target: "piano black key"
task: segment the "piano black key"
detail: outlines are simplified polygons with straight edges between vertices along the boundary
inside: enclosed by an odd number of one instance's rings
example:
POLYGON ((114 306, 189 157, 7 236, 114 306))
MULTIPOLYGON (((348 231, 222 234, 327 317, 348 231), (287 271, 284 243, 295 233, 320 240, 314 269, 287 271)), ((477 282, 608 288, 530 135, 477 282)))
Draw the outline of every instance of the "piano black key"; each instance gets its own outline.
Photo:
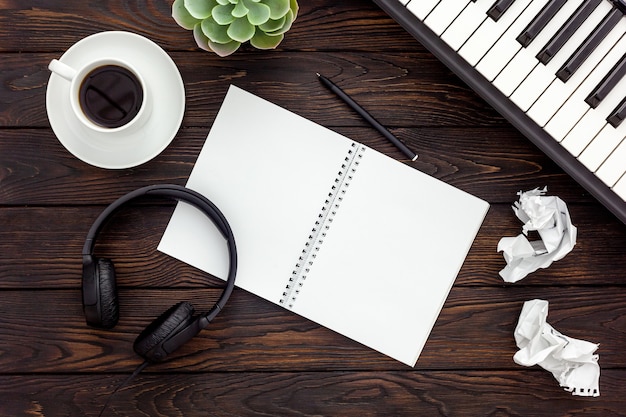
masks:
POLYGON ((611 0, 612 3, 623 12, 626 13, 626 0, 611 0))
POLYGON ((616 128, 621 124, 626 116, 626 99, 625 97, 607 119, 607 122, 616 128))
POLYGON ((541 63, 546 64, 552 59, 580 26, 603 0, 586 0, 581 5, 574 13, 571 17, 557 32, 554 36, 538 54, 537 58, 541 63))
POLYGON ((584 101, 592 108, 596 108, 605 97, 612 91, 615 86, 626 74, 626 53, 622 57, 613 67, 589 95, 584 101))
POLYGON ((500 18, 512 4, 513 4, 514 0, 497 0, 491 7, 487 12, 488 16, 492 18, 494 21, 498 21, 500 18))
POLYGON ((567 81, 595 49, 605 38, 609 32, 613 29, 624 15, 622 11, 617 8, 613 8, 609 14, 604 18, 559 70, 556 75, 562 81, 567 81))
POLYGON ((566 2, 568 0, 551 0, 529 24, 516 39, 523 47, 527 47, 547 25, 566 2))

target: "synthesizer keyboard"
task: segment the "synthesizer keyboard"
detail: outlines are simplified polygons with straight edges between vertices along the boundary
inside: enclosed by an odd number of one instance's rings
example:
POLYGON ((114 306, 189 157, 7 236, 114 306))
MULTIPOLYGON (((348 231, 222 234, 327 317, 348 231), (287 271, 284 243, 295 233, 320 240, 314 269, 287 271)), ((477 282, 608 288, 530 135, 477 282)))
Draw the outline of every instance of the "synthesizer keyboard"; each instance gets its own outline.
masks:
POLYGON ((528 138, 622 221, 626 225, 626 138, 626 61, 626 0, 373 0, 377 4, 528 138))

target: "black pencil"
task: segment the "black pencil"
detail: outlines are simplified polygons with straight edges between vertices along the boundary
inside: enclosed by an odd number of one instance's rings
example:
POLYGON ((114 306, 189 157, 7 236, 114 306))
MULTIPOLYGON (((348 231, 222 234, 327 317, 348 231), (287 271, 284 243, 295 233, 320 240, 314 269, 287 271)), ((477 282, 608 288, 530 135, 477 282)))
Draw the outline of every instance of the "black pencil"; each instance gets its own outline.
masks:
POLYGON ((414 162, 418 156, 413 152, 402 142, 391 133, 372 116, 349 96, 346 93, 325 77, 317 73, 317 75, 321 83, 345 102, 390 141, 408 157, 414 162))

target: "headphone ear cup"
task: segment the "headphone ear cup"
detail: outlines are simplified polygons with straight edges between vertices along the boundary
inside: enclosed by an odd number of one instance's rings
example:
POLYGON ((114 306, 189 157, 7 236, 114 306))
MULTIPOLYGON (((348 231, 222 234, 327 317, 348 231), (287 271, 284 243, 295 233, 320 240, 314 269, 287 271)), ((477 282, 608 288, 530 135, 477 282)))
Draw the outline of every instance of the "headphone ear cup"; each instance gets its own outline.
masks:
MULTIPOLYGON (((146 359, 152 361, 162 361, 170 351, 168 352, 164 345, 167 342, 174 336, 178 334, 184 329, 188 328, 194 320, 194 308, 189 302, 179 302, 162 314, 140 333, 136 339, 134 345, 135 352, 146 359)), ((187 339, 179 343, 177 347, 181 345, 195 335, 197 331, 187 339)))
POLYGON ((104 258, 99 258, 97 265, 97 272, 99 275, 101 323, 99 327, 110 328, 115 326, 119 319, 119 307, 116 280, 116 276, 114 266, 111 260, 104 258))
POLYGON ((114 266, 111 260, 103 258, 93 258, 90 262, 86 263, 83 267, 82 291, 83 295, 83 308, 87 324, 94 327, 103 328, 112 328, 117 324, 119 317, 119 311, 115 271, 114 266))

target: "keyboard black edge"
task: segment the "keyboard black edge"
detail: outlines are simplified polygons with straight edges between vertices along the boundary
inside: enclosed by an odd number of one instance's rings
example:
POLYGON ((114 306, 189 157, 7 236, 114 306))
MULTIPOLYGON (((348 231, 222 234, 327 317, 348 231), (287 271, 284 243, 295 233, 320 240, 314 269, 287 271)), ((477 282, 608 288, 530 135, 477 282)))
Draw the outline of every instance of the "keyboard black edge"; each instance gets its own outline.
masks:
POLYGON ((399 24, 471 88, 532 142, 536 146, 573 178, 621 221, 626 225, 626 202, 622 201, 615 193, 551 137, 489 82, 437 36, 422 22, 413 15, 397 0, 372 0, 376 4, 399 24))

